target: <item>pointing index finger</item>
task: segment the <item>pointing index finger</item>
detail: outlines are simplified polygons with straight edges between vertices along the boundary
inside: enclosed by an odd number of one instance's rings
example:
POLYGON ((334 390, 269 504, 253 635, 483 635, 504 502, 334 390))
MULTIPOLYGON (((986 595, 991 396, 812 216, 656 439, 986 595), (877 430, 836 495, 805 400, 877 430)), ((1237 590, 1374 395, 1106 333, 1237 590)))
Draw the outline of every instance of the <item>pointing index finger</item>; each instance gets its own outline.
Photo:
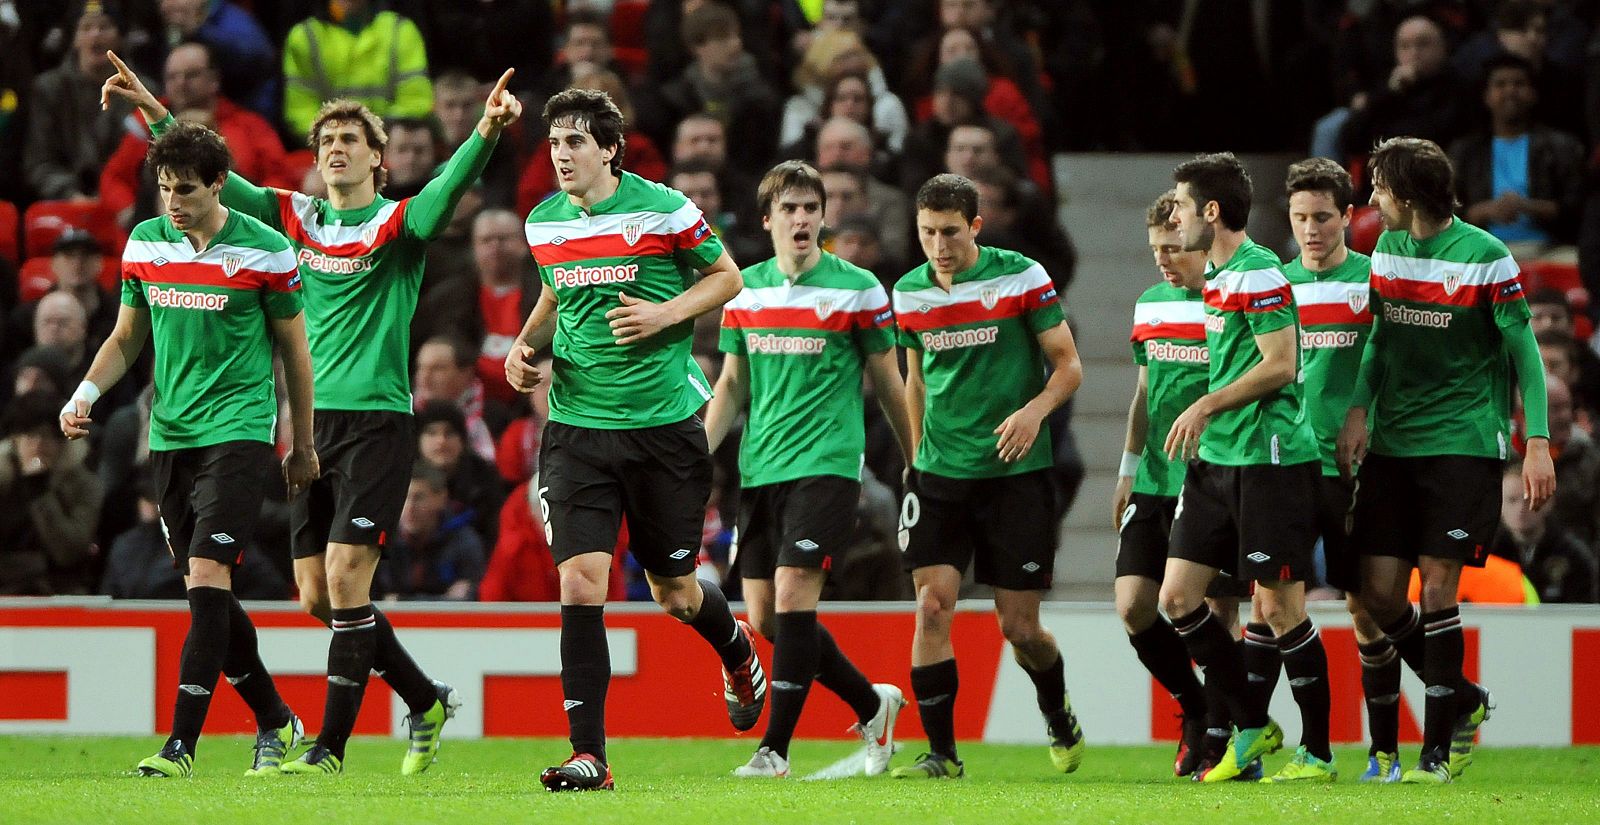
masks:
POLYGON ((127 80, 131 80, 135 77, 128 66, 116 55, 114 51, 108 50, 106 54, 108 58, 115 66, 120 77, 127 80))
POLYGON ((500 77, 489 96, 490 102, 498 102, 502 93, 506 90, 508 82, 514 74, 515 68, 508 68, 500 77))

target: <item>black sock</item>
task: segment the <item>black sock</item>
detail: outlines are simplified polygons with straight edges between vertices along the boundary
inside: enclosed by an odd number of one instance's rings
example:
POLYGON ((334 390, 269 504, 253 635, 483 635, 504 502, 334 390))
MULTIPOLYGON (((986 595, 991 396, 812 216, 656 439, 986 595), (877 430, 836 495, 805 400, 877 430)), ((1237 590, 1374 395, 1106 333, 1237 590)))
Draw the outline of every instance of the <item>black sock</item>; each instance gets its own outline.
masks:
POLYGON ((819 665, 815 681, 837 695, 850 706, 862 723, 869 721, 878 712, 880 700, 870 681, 840 650, 830 632, 819 623, 817 627, 819 646, 819 665))
POLYGON ((258 729, 275 730, 288 723, 292 714, 276 689, 274 681, 260 658, 256 631, 252 621, 236 597, 230 592, 229 649, 223 665, 223 673, 232 687, 251 709, 257 721, 258 729))
POLYGON ((395 631, 383 613, 373 605, 374 628, 376 637, 373 668, 406 704, 411 714, 425 713, 439 700, 437 691, 431 679, 425 675, 396 637, 395 631))
POLYGON ((911 670, 910 679, 913 692, 917 700, 919 716, 930 742, 930 752, 957 760, 953 715, 959 680, 956 662, 954 658, 930 665, 914 666, 911 670))
POLYGON ((1369 756, 1381 752, 1393 754, 1398 753, 1398 736, 1399 720, 1398 705, 1401 677, 1401 658, 1387 638, 1358 646, 1362 668, 1362 685, 1368 718, 1370 742, 1369 756))
POLYGON ((816 610, 777 613, 774 619, 775 636, 771 680, 771 709, 766 732, 760 744, 771 749, 780 756, 787 758, 789 745, 819 664, 819 642, 816 610))
POLYGON ((1151 626, 1136 634, 1130 634, 1128 638, 1140 661, 1156 680, 1179 704, 1185 717, 1196 718, 1207 713, 1207 705, 1202 688, 1192 668, 1188 653, 1176 632, 1165 619, 1158 617, 1151 626))
POLYGON ((561 674, 565 707, 569 722, 570 741, 575 754, 587 753, 606 764, 604 716, 606 698, 611 672, 608 644, 604 624, 603 606, 579 605, 562 605, 560 649, 562 667, 561 674))
POLYGON ((172 733, 168 741, 180 741, 191 756, 196 754, 197 741, 203 726, 215 688, 228 652, 231 592, 225 589, 206 586, 188 588, 187 597, 191 612, 191 625, 184 644, 180 662, 179 683, 174 712, 172 733))
POLYGON ((316 741, 341 760, 361 705, 376 649, 376 624, 372 606, 368 604, 354 608, 334 608, 331 613, 333 633, 328 652, 327 687, 324 720, 316 741))
POLYGON ((1248 681, 1248 700, 1266 712, 1279 679, 1279 675, 1283 662, 1276 637, 1270 625, 1254 622, 1245 624, 1241 648, 1248 681))
POLYGON ((1329 722, 1331 703, 1326 652, 1318 630, 1308 617, 1301 623, 1278 640, 1284 669, 1289 677, 1292 694, 1301 712, 1302 724, 1301 744, 1313 756, 1326 761, 1331 761, 1329 722))
POLYGON ((1241 728, 1252 728, 1264 726, 1268 720, 1265 708, 1259 708, 1245 696, 1248 685, 1245 667, 1238 647, 1220 621, 1215 618, 1207 605, 1202 603, 1195 611, 1172 622, 1194 661, 1203 668, 1208 686, 1214 679, 1220 693, 1228 704, 1233 724, 1241 728))
POLYGON ((1463 675, 1464 643, 1458 606, 1423 614, 1421 619, 1425 635, 1426 656, 1424 678, 1427 687, 1423 736, 1423 752, 1447 758, 1459 705, 1462 701, 1462 690, 1468 686, 1463 675))
MULTIPOLYGON (((1219 739, 1225 742, 1232 734, 1232 717, 1227 697, 1217 680, 1205 677, 1202 686, 1206 700, 1206 713, 1207 737, 1214 740, 1219 739)), ((1236 643, 1239 648, 1241 657, 1243 644, 1242 640, 1236 643)))
POLYGON ((699 612, 687 623, 715 649, 724 667, 730 671, 735 671, 745 663, 751 652, 750 645, 738 627, 724 595, 717 585, 702 579, 696 579, 703 593, 703 598, 699 612))
POLYGON ((1425 678, 1425 638, 1421 628, 1420 611, 1416 605, 1408 603, 1405 611, 1400 618, 1391 625, 1383 628, 1386 636, 1406 665, 1420 678, 1425 678))
POLYGON ((1042 714, 1048 719, 1062 713, 1066 699, 1066 691, 1064 683, 1064 657, 1058 652, 1053 663, 1038 671, 1033 670, 1018 658, 1018 663, 1034 684, 1036 692, 1036 702, 1042 714))

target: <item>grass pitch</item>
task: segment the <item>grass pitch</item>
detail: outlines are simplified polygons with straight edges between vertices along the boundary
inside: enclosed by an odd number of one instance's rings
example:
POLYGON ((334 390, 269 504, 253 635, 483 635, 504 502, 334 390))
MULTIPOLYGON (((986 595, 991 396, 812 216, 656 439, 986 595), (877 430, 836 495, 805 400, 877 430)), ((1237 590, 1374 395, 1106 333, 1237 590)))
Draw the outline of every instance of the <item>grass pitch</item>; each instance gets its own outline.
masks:
MULTIPOLYGON (((1285 787, 1236 784, 1202 787, 1170 776, 1171 748, 1090 746, 1081 769, 1070 777, 1053 773, 1044 747, 965 745, 962 750, 969 776, 954 782, 855 778, 813 782, 733 779, 726 774, 748 758, 758 740, 616 740, 609 749, 619 787, 615 793, 547 794, 537 782, 538 771, 568 755, 564 740, 445 741, 439 761, 426 775, 407 779, 397 773, 405 745, 397 740, 358 738, 349 745, 344 776, 245 779, 252 742, 242 737, 207 737, 201 742, 196 776, 188 781, 135 778, 131 767, 160 747, 159 737, 2 737, 0 748, 0 823, 221 823, 471 822, 477 825, 523 822, 628 823, 717 825, 731 823, 890 822, 900 824, 1041 822, 1131 823, 1272 822, 1312 825, 1340 823, 1513 824, 1600 822, 1600 748, 1483 749, 1462 781, 1447 787, 1364 786, 1354 780, 1365 768, 1365 750, 1343 748, 1336 753, 1342 775, 1338 784, 1285 787)), ((854 750, 847 742, 798 742, 792 752, 796 777, 818 769, 854 750)), ((907 743, 893 764, 907 764, 919 743, 907 743)), ((1286 760, 1282 753, 1268 759, 1269 773, 1286 760)))

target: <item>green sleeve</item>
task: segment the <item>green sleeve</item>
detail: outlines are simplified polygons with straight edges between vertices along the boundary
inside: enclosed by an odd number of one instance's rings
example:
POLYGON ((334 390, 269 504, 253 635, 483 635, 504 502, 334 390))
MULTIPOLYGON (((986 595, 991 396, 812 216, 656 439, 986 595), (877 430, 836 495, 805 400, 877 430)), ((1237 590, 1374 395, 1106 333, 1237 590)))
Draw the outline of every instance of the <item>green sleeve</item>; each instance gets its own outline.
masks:
POLYGON ((921 352, 923 348, 920 339, 917 334, 902 327, 897 327, 897 339, 900 346, 912 351, 921 352))
POLYGON ((1133 360, 1136 365, 1141 366, 1148 366, 1148 359, 1144 341, 1135 341, 1131 343, 1133 354, 1133 360))
POLYGON ((290 291, 264 290, 262 294, 262 304, 269 317, 276 319, 283 319, 292 318, 300 313, 303 308, 301 296, 298 290, 290 291))
POLYGON ((1040 298, 1040 304, 1027 310, 1025 317, 1029 330, 1035 334, 1041 333, 1065 323, 1065 312, 1053 289, 1045 295, 1040 298))
POLYGON ((744 356, 748 354, 746 344, 740 329, 734 326, 728 326, 726 320, 719 330, 719 351, 729 354, 744 356))
POLYGON ((496 141, 484 140, 475 129, 446 163, 442 172, 427 183, 420 192, 407 203, 403 219, 405 230, 408 235, 426 241, 436 237, 447 227, 460 200, 481 174, 493 151, 496 141))
POLYGON ((148 309, 148 304, 140 279, 124 274, 121 280, 120 298, 122 304, 135 309, 148 309))
POLYGON ((1520 325, 1501 328, 1506 347, 1510 353, 1522 396, 1524 412, 1525 437, 1549 437, 1547 392, 1543 364, 1534 334, 1529 323, 1525 319, 1520 325))
POLYGON ((1383 332, 1382 320, 1375 314, 1372 331, 1366 341, 1350 399, 1349 406, 1355 408, 1369 409, 1376 394, 1379 375, 1378 354, 1383 332))
MULTIPOLYGON (((282 232, 283 228, 276 195, 271 188, 256 186, 235 172, 230 171, 221 194, 222 205, 249 215, 282 232)), ((159 136, 175 125, 176 121, 170 111, 165 118, 149 126, 152 136, 159 136)))
POLYGON ((873 292, 876 306, 871 306, 858 316, 858 323, 854 331, 855 340, 860 351, 867 354, 876 354, 893 348, 896 341, 896 328, 894 316, 886 295, 880 288, 874 287, 873 292))

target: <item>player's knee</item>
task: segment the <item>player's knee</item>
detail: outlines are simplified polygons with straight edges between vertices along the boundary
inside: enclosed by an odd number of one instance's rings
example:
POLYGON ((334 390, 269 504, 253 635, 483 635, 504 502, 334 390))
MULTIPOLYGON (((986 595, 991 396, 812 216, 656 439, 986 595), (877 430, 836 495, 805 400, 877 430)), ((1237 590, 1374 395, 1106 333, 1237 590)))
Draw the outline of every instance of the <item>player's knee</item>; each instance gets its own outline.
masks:
POLYGON ((1159 598, 1161 609, 1170 618, 1174 620, 1192 613, 1204 602, 1203 597, 1198 597, 1179 588, 1170 588, 1163 586, 1159 598))
POLYGON ((688 622, 692 620, 698 607, 694 602, 691 592, 688 588, 676 587, 658 587, 653 588, 653 595, 658 605, 667 613, 682 622, 688 622))
POLYGON ((1116 607, 1118 615, 1123 624, 1126 631, 1130 635, 1139 633, 1150 627, 1158 618, 1155 604, 1147 599, 1128 598, 1118 600, 1116 607))
POLYGON ((949 623, 953 615, 954 607, 953 601, 948 601, 931 588, 924 587, 919 591, 917 599, 917 622, 922 628, 934 629, 946 627, 949 623))
POLYGON ((326 590, 301 589, 298 600, 301 607, 306 613, 316 618, 325 625, 331 621, 331 607, 326 590))
POLYGON ((1017 650, 1030 651, 1043 646, 1048 636, 1036 617, 1015 617, 1001 616, 1000 621, 1002 635, 1017 650))
POLYGON ((1420 594, 1421 608, 1423 612, 1431 612, 1447 609, 1456 605, 1458 595, 1455 581, 1433 581, 1423 580, 1420 594))
POLYGON ((749 624, 756 633, 770 642, 773 638, 775 630, 772 614, 758 614, 752 611, 748 617, 749 624))
POLYGON ((1276 634, 1281 635, 1292 629, 1305 619, 1304 609, 1298 610, 1294 609, 1294 605, 1274 599, 1263 599, 1258 602, 1258 609, 1262 621, 1271 626, 1276 634))

